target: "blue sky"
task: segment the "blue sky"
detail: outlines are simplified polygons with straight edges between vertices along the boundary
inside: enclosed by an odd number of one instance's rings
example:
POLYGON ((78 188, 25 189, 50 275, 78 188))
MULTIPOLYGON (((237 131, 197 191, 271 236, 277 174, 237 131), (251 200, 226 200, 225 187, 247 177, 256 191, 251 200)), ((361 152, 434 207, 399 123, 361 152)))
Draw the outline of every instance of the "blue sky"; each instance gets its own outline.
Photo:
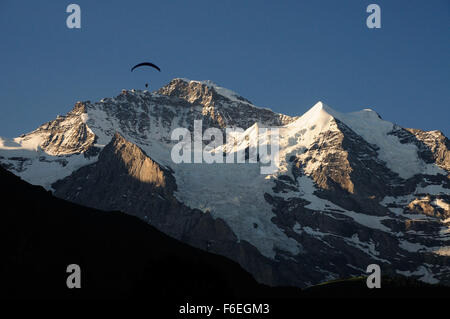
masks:
POLYGON ((119 1, 51 0, 41 1, 1 0, 0 5, 1 58, 0 63, 0 136, 12 137, 33 130, 41 124, 70 111, 77 100, 98 100, 104 97, 115 96, 124 88, 142 88, 147 81, 155 90, 176 77, 204 80, 209 79, 246 97, 257 105, 269 107, 278 112, 299 116, 320 99, 342 113, 371 107, 385 119, 404 126, 425 129, 438 129, 450 136, 450 98, 450 2, 446 0, 423 1, 413 0, 366 1, 360 0, 327 1, 319 0, 297 1, 119 1), (68 29, 65 22, 68 15, 65 10, 69 3, 79 3, 82 13, 82 26, 80 30, 68 29), (366 8, 372 2, 381 6, 381 29, 368 29, 365 22, 368 15, 366 8), (130 72, 130 66, 143 60, 152 61, 160 66, 163 72, 130 72))

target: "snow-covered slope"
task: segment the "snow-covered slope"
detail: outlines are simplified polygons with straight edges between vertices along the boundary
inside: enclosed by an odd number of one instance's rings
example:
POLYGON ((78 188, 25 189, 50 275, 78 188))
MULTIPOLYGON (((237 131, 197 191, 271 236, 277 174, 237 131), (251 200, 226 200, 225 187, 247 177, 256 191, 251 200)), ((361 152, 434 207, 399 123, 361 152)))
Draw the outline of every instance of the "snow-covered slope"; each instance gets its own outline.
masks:
MULTIPOLYGON (((172 173, 176 181, 175 197, 180 203, 224 221, 236 236, 237 242, 248 242, 265 259, 276 262, 270 272, 257 267, 249 256, 231 255, 258 277, 275 284, 291 283, 301 286, 343 276, 358 275, 372 262, 382 263, 389 272, 407 273, 432 281, 450 282, 450 275, 445 269, 450 232, 448 140, 440 134, 404 129, 380 118, 376 112, 368 109, 343 115, 320 101, 302 116, 291 117, 258 107, 238 94, 208 81, 174 80, 156 92, 125 90, 115 98, 107 98, 95 103, 80 101, 70 113, 46 124, 32 132, 12 140, 0 139, 0 164, 30 182, 51 189, 58 180, 70 181, 72 173, 97 161, 99 154, 118 132, 127 141, 139 147, 151 160, 172 173), (224 162, 228 155, 244 154, 245 163, 174 163, 171 158, 171 150, 178 141, 171 141, 172 130, 182 127, 192 132, 195 120, 203 120, 203 129, 216 128, 224 133, 227 128, 243 128, 222 145, 205 142, 203 146, 211 155, 224 152, 224 162), (268 165, 260 155, 255 161, 249 160, 256 144, 267 146, 269 140, 274 141, 279 137, 279 158, 275 163, 276 169, 268 174, 261 174, 262 169, 268 165)), ((82 192, 79 175, 71 184, 82 192)), ((212 230, 211 241, 217 240, 216 236, 212 230)))

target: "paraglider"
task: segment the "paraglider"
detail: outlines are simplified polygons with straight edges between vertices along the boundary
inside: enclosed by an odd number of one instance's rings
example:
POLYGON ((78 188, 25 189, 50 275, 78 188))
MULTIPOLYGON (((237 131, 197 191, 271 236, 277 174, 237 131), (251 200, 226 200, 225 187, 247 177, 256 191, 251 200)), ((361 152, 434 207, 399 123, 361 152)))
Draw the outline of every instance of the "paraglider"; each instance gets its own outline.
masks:
MULTIPOLYGON (((144 62, 136 65, 131 68, 131 72, 132 72, 137 68, 145 66, 151 67, 161 72, 161 69, 156 65, 152 63, 148 62, 144 62)), ((145 87, 148 88, 148 83, 147 84, 146 82, 145 87)))
POLYGON ((152 67, 156 69, 160 72, 161 72, 161 69, 156 65, 152 63, 148 62, 142 62, 144 63, 140 63, 132 67, 131 70, 132 71, 137 68, 144 66, 147 66, 152 67))

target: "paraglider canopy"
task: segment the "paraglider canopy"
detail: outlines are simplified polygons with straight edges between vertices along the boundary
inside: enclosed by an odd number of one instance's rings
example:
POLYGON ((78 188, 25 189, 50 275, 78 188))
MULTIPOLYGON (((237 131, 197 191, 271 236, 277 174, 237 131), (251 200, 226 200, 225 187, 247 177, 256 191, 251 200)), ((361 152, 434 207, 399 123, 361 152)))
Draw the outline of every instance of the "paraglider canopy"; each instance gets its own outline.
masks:
POLYGON ((159 71, 160 73, 161 71, 161 69, 156 65, 152 63, 148 62, 142 62, 144 63, 140 63, 136 65, 131 68, 131 72, 135 69, 143 66, 147 66, 152 67, 159 71))

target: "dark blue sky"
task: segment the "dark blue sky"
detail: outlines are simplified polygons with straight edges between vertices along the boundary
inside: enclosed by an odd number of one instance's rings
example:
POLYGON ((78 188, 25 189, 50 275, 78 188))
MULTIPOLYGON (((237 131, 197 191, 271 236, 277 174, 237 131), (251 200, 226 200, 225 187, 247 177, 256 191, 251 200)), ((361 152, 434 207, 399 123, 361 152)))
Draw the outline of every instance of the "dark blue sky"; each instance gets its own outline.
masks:
POLYGON ((269 107, 276 111, 292 115, 301 115, 318 100, 322 100, 338 111, 347 112, 369 107, 375 109, 383 118, 407 127, 441 130, 450 136, 450 0, 419 0, 271 1, 94 1, 90 0, 54 1, 40 1, 0 0, 1 57, 0 62, 0 136, 12 137, 30 131, 59 114, 66 114, 77 100, 93 100, 116 95, 124 88, 142 88, 147 80, 155 90, 177 76, 200 80, 209 79, 246 97, 257 105, 269 107), (80 4, 82 12, 82 30, 71 30, 66 27, 66 6, 71 3, 80 4), (366 6, 375 2, 381 6, 382 29, 366 28, 366 6), (161 66, 163 72, 129 72, 131 64, 148 59, 161 66))

